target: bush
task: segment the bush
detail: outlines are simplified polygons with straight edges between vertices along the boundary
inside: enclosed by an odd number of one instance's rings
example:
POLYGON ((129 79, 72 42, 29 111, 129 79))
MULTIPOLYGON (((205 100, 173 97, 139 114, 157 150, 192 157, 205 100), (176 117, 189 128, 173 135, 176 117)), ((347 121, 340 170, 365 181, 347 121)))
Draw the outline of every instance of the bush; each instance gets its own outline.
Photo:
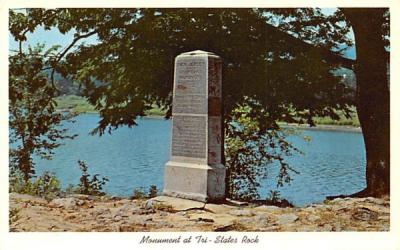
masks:
POLYGON ((289 183, 292 179, 290 173, 299 173, 287 163, 284 158, 295 153, 302 153, 285 139, 287 135, 295 132, 289 129, 282 129, 275 122, 270 124, 266 121, 261 121, 253 118, 267 116, 265 108, 249 99, 245 99, 244 103, 237 106, 227 118, 225 125, 225 164, 227 168, 226 189, 227 187, 227 197, 238 200, 243 200, 248 201, 260 199, 259 190, 263 179, 268 177, 269 168, 275 165, 279 168, 279 173, 277 177, 277 186, 281 186, 285 183, 289 183))
MULTIPOLYGON (((25 193, 26 188, 25 190, 26 183, 24 182, 23 175, 21 171, 16 169, 10 169, 9 182, 9 192, 21 193, 25 193)), ((31 182, 28 183, 31 184, 31 182)))
POLYGON ((158 194, 158 190, 156 185, 151 185, 147 193, 146 192, 144 187, 135 188, 133 191, 133 195, 132 195, 131 199, 146 199, 156 197, 158 194))
POLYGON ((67 192, 80 193, 78 194, 94 195, 101 196, 105 195, 105 192, 103 192, 103 186, 110 180, 106 177, 101 177, 100 179, 99 174, 97 174, 93 175, 91 179, 90 176, 91 176, 88 172, 88 168, 87 164, 83 161, 78 159, 78 163, 80 168, 82 172, 82 175, 80 179, 80 182, 77 187, 70 186, 67 188, 67 192))
POLYGON ((36 179, 36 180, 33 185, 37 195, 43 197, 49 198, 52 199, 56 197, 60 194, 61 191, 60 182, 57 177, 53 174, 48 173, 50 172, 45 172, 43 175, 36 179))
POLYGON ((156 185, 151 185, 149 189, 148 197, 151 198, 156 197, 158 193, 158 190, 156 185))
POLYGON ((12 208, 14 209, 10 209, 9 214, 9 225, 10 225, 15 222, 19 220, 20 218, 20 214, 19 214, 21 210, 20 208, 12 208))
POLYGON ((293 204, 288 201, 287 199, 282 199, 279 191, 275 190, 270 190, 269 196, 267 197, 265 201, 266 205, 271 205, 281 207, 293 207, 293 204))
POLYGON ((61 191, 60 182, 56 176, 52 173, 46 171, 40 176, 27 181, 24 180, 23 173, 17 170, 18 171, 13 171, 10 175, 10 183, 9 192, 13 192, 26 194, 38 196, 42 197, 46 199, 53 199, 59 195, 61 191))
POLYGON ((132 199, 145 199, 146 197, 146 195, 143 187, 139 187, 141 188, 136 188, 133 190, 133 194, 131 198, 132 199))

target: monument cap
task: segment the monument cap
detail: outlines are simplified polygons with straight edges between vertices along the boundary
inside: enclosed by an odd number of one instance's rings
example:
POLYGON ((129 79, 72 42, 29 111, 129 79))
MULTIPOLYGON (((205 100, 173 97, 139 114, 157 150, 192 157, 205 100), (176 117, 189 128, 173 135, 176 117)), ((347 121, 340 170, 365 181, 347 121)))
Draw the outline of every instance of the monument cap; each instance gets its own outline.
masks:
POLYGON ((201 50, 196 50, 192 51, 186 52, 180 54, 179 56, 188 56, 203 55, 214 56, 218 57, 217 55, 211 52, 209 52, 201 50))

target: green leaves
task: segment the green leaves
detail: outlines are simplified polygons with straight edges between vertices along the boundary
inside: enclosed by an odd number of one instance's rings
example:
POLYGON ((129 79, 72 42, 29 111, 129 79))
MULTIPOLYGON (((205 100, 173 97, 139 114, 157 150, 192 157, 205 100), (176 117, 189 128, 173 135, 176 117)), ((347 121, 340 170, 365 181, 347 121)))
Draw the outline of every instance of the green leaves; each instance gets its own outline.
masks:
POLYGON ((76 188, 75 187, 75 192, 80 194, 91 195, 97 195, 101 196, 106 194, 103 191, 103 186, 110 180, 106 177, 98 178, 99 174, 97 174, 93 175, 91 179, 90 176, 91 176, 88 172, 88 165, 83 161, 78 159, 78 163, 82 173, 80 180, 80 182, 76 188))
POLYGON ((59 9, 51 10, 33 9, 27 10, 26 15, 14 13, 10 21, 10 27, 14 27, 12 33, 17 35, 24 31, 19 28, 25 25, 52 25, 62 32, 73 31, 76 38, 93 31, 98 35, 99 43, 78 46, 76 50, 70 49, 64 54, 65 58, 54 60, 52 66, 64 76, 68 76, 81 84, 85 95, 100 112, 102 118, 96 130, 100 134, 122 125, 134 126, 136 117, 143 115, 149 105, 155 104, 170 111, 174 58, 180 53, 198 49, 214 52, 223 58, 224 113, 228 115, 244 95, 253 98, 270 111, 270 118, 276 120, 283 119, 313 124, 311 115, 322 116, 327 114, 325 110, 342 109, 353 104, 349 89, 333 73, 339 65, 322 59, 328 50, 341 48, 351 43, 348 37, 349 26, 340 24, 345 22, 344 16, 339 12, 329 16, 324 16, 320 9, 307 8, 289 9, 182 9, 59 9), (290 113, 286 111, 289 106, 293 107, 290 113))
POLYGON ((18 170, 10 172, 10 182, 9 191, 14 192, 28 194, 38 196, 45 198, 49 200, 53 199, 58 196, 61 192, 61 187, 60 182, 55 175, 49 172, 45 172, 40 176, 34 179, 35 180, 24 181, 24 175, 21 171, 18 170))
POLYGON ((298 173, 294 168, 290 166, 285 162, 284 157, 292 155, 294 153, 300 153, 300 151, 290 143, 286 141, 286 132, 278 127, 272 121, 260 120, 259 117, 264 117, 266 110, 254 100, 247 98, 234 109, 225 125, 225 164, 227 168, 227 177, 226 186, 228 190, 228 196, 234 199, 245 200, 250 200, 259 199, 259 189, 263 180, 267 178, 270 168, 278 164, 279 172, 277 179, 277 186, 280 186, 291 181, 291 174, 298 173))
MULTIPOLYGON (((51 159, 53 154, 53 150, 61 145, 62 139, 72 139, 77 135, 70 135, 66 134, 67 130, 60 127, 63 120, 67 120, 73 117, 73 114, 63 113, 56 112, 55 103, 53 99, 56 95, 56 89, 48 81, 47 75, 43 73, 43 69, 47 64, 49 59, 42 55, 44 45, 39 45, 33 48, 29 48, 28 53, 13 54, 9 56, 9 116, 10 138, 10 169, 17 170, 23 172, 25 183, 35 174, 35 165, 32 159, 33 154, 45 159, 51 159)), ((49 55, 54 49, 49 50, 43 55, 49 55)))

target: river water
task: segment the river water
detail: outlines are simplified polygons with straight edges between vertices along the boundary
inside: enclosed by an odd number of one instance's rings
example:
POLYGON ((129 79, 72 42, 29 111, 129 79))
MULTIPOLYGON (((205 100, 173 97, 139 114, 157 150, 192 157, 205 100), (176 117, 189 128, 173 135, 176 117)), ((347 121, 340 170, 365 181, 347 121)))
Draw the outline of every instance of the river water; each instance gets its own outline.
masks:
MULTIPOLYGON (((89 166, 89 172, 107 176, 110 180, 105 187, 105 191, 111 195, 130 196, 135 188, 145 187, 146 189, 151 185, 156 185, 161 191, 163 186, 164 166, 169 159, 171 138, 171 121, 160 119, 140 119, 137 126, 131 129, 124 127, 118 129, 111 134, 106 134, 101 137, 88 135, 90 131, 94 128, 99 120, 98 114, 82 114, 75 118, 76 123, 65 125, 70 128, 70 133, 80 134, 76 139, 67 141, 55 151, 55 155, 52 161, 36 159, 38 175, 47 170, 55 173, 61 181, 64 188, 69 184, 78 184, 81 173, 76 160, 84 160, 89 166)), ((280 188, 276 188, 277 167, 270 166, 269 178, 263 181, 260 190, 261 198, 265 198, 271 190, 278 190, 283 198, 287 199, 299 207, 312 203, 323 201, 327 195, 348 194, 358 191, 365 187, 365 153, 362 133, 330 131, 304 130, 303 135, 313 138, 309 143, 297 136, 292 136, 288 139, 304 152, 304 155, 295 155, 286 159, 300 174, 292 174, 293 180, 290 184, 280 188)))

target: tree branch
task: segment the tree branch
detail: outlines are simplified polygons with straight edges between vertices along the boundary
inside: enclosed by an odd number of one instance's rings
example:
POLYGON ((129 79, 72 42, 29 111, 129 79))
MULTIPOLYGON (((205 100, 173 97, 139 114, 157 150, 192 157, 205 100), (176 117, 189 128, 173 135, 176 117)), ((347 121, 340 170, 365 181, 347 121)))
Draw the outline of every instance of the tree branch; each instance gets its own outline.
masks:
POLYGON ((83 35, 78 35, 80 36, 75 37, 71 44, 61 53, 59 55, 58 61, 62 60, 61 59, 68 51, 69 50, 77 43, 80 39, 89 37, 97 33, 97 32, 95 29, 94 31, 87 33, 83 35))
POLYGON ((300 39, 293 36, 285 32, 280 30, 276 27, 272 25, 267 23, 266 25, 269 27, 268 32, 274 33, 274 34, 283 38, 288 42, 291 44, 304 48, 304 50, 314 49, 318 49, 320 51, 323 58, 331 63, 340 64, 341 66, 352 70, 356 62, 355 60, 343 57, 332 51, 327 49, 322 48, 318 48, 311 44, 305 42, 300 39))
MULTIPOLYGON (((78 36, 74 38, 74 39, 69 46, 68 46, 58 55, 56 60, 55 63, 58 63, 66 54, 80 39, 86 38, 91 36, 97 33, 97 32, 95 29, 94 31, 81 35, 78 36)), ((55 87, 54 80, 55 69, 56 68, 52 67, 51 78, 51 83, 53 87, 55 87)))

